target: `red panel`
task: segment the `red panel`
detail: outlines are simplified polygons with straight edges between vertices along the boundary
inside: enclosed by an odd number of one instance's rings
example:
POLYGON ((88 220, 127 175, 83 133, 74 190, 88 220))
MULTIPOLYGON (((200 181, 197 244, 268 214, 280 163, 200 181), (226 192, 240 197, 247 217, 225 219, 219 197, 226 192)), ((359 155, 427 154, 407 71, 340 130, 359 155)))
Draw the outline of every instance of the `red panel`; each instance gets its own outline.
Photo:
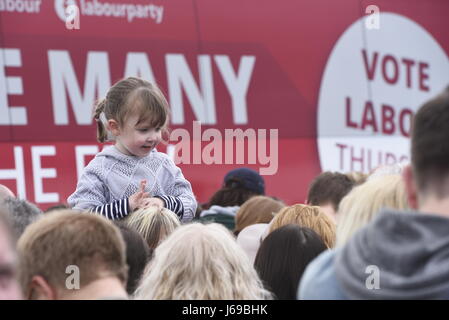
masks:
MULTIPOLYGON (((67 198, 76 189, 77 171, 75 147, 85 145, 98 146, 100 150, 102 145, 71 142, 66 143, 43 142, 39 143, 0 143, 0 151, 2 155, 0 163, 0 178, 3 170, 18 169, 15 161, 22 161, 24 165, 24 174, 26 185, 26 198, 44 209, 56 204, 65 202, 67 198), (38 173, 33 170, 32 148, 37 146, 49 146, 55 149, 55 155, 40 157, 41 169, 48 169, 54 168, 56 172, 56 178, 42 178, 43 193, 58 193, 59 202, 41 202, 35 196, 35 187, 34 182, 38 177, 38 173), (23 157, 16 160, 14 156, 14 147, 21 147, 23 157)), ((314 161, 316 152, 314 139, 287 139, 279 141, 279 149, 278 170, 276 174, 264 177, 267 186, 266 193, 271 196, 275 196, 290 204, 304 201, 307 194, 307 187, 309 182, 319 170, 319 164, 314 161)), ((223 178, 228 171, 240 165, 205 165, 202 160, 200 164, 179 164, 185 176, 191 183, 195 194, 200 202, 206 202, 210 197, 221 185, 223 178)), ((16 179, 1 179, 0 183, 10 188, 14 193, 18 194, 16 179)), ((259 165, 245 165, 256 170, 267 166, 258 164, 259 165)), ((93 156, 87 156, 83 159, 86 164, 91 160, 93 156)), ((162 144, 158 151, 164 151, 162 144)))
MULTIPOLYGON (((244 1, 176 0, 167 1, 155 0, 151 3, 164 7, 163 21, 159 24, 149 19, 135 19, 131 23, 125 18, 98 17, 81 14, 81 30, 67 30, 55 10, 55 1, 41 1, 39 14, 0 11, 2 39, 0 47, 20 49, 22 66, 18 68, 5 68, 6 76, 16 76, 22 78, 24 95, 8 95, 8 103, 13 106, 26 106, 29 124, 25 126, 0 126, 0 160, 0 169, 13 168, 13 146, 23 146, 27 197, 35 202, 31 149, 35 145, 51 145, 56 147, 56 156, 42 157, 42 166, 57 168, 58 178, 43 180, 44 192, 57 192, 62 202, 74 190, 76 183, 75 144, 95 144, 95 129, 93 125, 76 125, 73 111, 69 112, 69 126, 55 125, 48 57, 49 50, 64 50, 69 53, 81 91, 83 92, 88 52, 107 52, 110 77, 112 83, 124 76, 126 55, 130 52, 143 52, 147 54, 157 82, 168 94, 166 55, 172 53, 184 55, 195 80, 199 84, 198 57, 200 53, 211 56, 217 123, 213 126, 222 132, 227 128, 279 129, 279 170, 274 176, 266 176, 267 193, 283 199, 288 203, 301 202, 305 199, 308 183, 320 170, 316 141, 317 122, 316 115, 321 78, 331 51, 342 33, 355 21, 364 15, 364 8, 373 3, 363 0, 334 1, 330 0, 285 1, 248 0, 244 1), (232 113, 232 100, 219 69, 214 61, 215 55, 224 55, 230 58, 235 72, 243 56, 254 56, 256 60, 247 92, 248 123, 244 126, 235 123, 232 113)), ((449 3, 445 0, 424 1, 379 0, 375 3, 382 11, 399 13, 415 21, 427 30, 440 44, 445 51, 449 53, 449 3)), ((182 168, 186 176, 192 183, 196 195, 201 202, 206 201, 219 186, 225 173, 238 165, 182 164, 182 168)), ((196 119, 184 93, 185 125, 181 126, 192 132, 191 122, 196 119)), ((105 2, 147 5, 149 1, 137 0, 86 0, 81 3, 105 2)), ((16 191, 15 181, 9 180, 0 181, 16 191)), ((44 208, 53 204, 37 203, 44 208)), ((256 169, 262 166, 258 165, 246 165, 256 169)))

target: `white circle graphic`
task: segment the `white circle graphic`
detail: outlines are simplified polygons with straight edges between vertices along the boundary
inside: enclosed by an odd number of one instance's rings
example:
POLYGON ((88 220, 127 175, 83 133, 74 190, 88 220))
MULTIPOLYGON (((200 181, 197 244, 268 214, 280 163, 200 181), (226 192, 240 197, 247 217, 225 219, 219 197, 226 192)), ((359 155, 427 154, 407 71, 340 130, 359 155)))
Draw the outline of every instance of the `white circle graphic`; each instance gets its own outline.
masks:
POLYGON ((444 51, 430 33, 413 21, 401 15, 390 13, 380 13, 380 29, 365 29, 365 17, 354 22, 340 37, 334 47, 327 62, 320 86, 317 120, 319 156, 322 170, 346 172, 355 171, 369 172, 380 165, 408 161, 410 144, 409 137, 412 118, 422 103, 440 93, 449 83, 449 61, 444 51))

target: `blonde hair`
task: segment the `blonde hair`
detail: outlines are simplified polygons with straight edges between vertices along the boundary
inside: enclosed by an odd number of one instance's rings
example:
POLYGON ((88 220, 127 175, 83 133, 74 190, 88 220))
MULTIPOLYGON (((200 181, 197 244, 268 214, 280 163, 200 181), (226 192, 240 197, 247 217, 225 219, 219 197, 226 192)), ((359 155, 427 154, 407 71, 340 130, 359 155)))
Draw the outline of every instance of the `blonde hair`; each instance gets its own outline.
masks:
POLYGON ((356 171, 352 171, 345 174, 350 180, 354 182, 354 186, 360 185, 361 184, 365 182, 368 178, 368 174, 361 172, 356 171))
POLYGON ((130 214, 125 221, 128 226, 138 232, 145 240, 151 249, 155 249, 161 241, 165 239, 169 235, 179 226, 181 225, 179 219, 175 213, 165 208, 159 208, 154 206, 144 209, 140 209, 130 214))
POLYGON ((135 294, 136 299, 162 300, 167 299, 194 300, 224 300, 259 299, 271 298, 271 294, 265 290, 253 266, 243 250, 238 246, 231 233, 221 225, 214 223, 204 225, 199 223, 192 223, 178 228, 163 242, 158 246, 135 294))
POLYGON ((29 286, 33 276, 40 275, 53 287, 60 290, 65 290, 67 277, 66 270, 67 266, 76 265, 80 271, 80 284, 81 288, 90 283, 106 276, 114 276, 118 278, 125 284, 128 272, 125 253, 125 243, 118 228, 105 218, 101 216, 69 210, 61 210, 48 213, 40 219, 28 226, 18 241, 19 264, 19 278, 25 297, 29 296, 29 286))
POLYGON ((295 224, 312 229, 320 236, 328 248, 333 248, 335 244, 336 230, 335 223, 323 212, 319 206, 312 206, 301 204, 295 204, 297 205, 290 206, 283 209, 276 215, 270 224, 269 233, 287 224, 295 224))
POLYGON ((110 88, 105 98, 97 102, 94 111, 94 118, 97 123, 97 141, 104 142, 108 140, 108 134, 105 127, 107 120, 115 119, 121 128, 130 114, 138 114, 139 118, 136 124, 149 121, 152 128, 160 127, 166 134, 169 112, 169 106, 167 101, 160 89, 155 83, 151 83, 143 79, 134 77, 128 77, 117 82, 110 88))
POLYGON ((385 165, 381 165, 376 168, 371 172, 367 178, 367 180, 371 180, 382 176, 395 175, 401 175, 406 165, 406 163, 395 163, 393 164, 385 165))
POLYGON ((246 227, 250 225, 262 223, 269 223, 273 218, 275 214, 285 206, 284 204, 271 198, 264 196, 254 196, 245 202, 240 208, 237 213, 235 218, 236 224, 234 231, 235 234, 237 234, 246 227))
POLYGON ((382 176, 369 180, 363 184, 354 188, 351 192, 342 199, 339 210, 339 219, 337 227, 337 246, 341 246, 345 244, 354 233, 373 219, 376 214, 383 208, 387 207, 401 210, 409 208, 404 183, 400 175, 389 175, 382 176))

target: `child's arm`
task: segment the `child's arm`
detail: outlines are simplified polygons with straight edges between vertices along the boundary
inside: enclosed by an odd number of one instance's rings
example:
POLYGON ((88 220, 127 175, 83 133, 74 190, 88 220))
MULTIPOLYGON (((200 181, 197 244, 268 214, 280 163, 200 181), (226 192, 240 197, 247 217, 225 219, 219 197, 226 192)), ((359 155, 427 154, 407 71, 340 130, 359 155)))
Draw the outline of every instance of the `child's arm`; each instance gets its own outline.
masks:
MULTIPOLYGON (((111 203, 108 195, 109 193, 101 178, 96 172, 88 167, 87 166, 77 185, 77 189, 67 200, 69 206, 76 210, 87 211, 100 214, 111 220, 123 219, 124 218, 137 207, 140 206, 141 199, 149 196, 148 193, 143 192, 141 182, 141 190, 140 190, 128 198, 118 200, 111 203)), ((145 186, 143 183, 143 189, 145 186)))
POLYGON ((97 213, 109 219, 113 220, 122 219, 126 217, 132 210, 130 210, 129 205, 129 200, 130 199, 126 198, 124 199, 118 200, 108 204, 104 205, 97 206, 94 208, 89 209, 89 211, 93 213, 97 213))
POLYGON ((164 186, 166 190, 166 194, 160 195, 154 195, 164 201, 164 206, 168 209, 176 213, 180 218, 182 222, 188 222, 194 218, 197 206, 197 202, 193 193, 190 182, 184 178, 180 168, 176 166, 172 160, 167 159, 167 168, 170 172, 173 178, 173 180, 165 182, 164 186))
POLYGON ((67 202, 70 207, 75 210, 89 211, 96 208, 101 206, 108 202, 107 196, 108 192, 107 188, 102 181, 101 177, 99 175, 96 171, 91 169, 89 164, 84 170, 77 184, 76 190, 73 194, 68 197, 67 202))
POLYGON ((140 184, 140 190, 135 193, 128 198, 122 199, 106 205, 98 206, 91 210, 91 212, 98 213, 112 220, 121 219, 125 218, 130 212, 132 212, 138 208, 143 208, 146 204, 146 200, 149 199, 149 193, 145 192, 146 180, 142 180, 140 184))
POLYGON ((178 215, 180 219, 182 219, 184 215, 184 207, 181 199, 178 197, 166 195, 157 195, 154 197, 158 198, 163 201, 164 205, 164 207, 170 210, 178 215))

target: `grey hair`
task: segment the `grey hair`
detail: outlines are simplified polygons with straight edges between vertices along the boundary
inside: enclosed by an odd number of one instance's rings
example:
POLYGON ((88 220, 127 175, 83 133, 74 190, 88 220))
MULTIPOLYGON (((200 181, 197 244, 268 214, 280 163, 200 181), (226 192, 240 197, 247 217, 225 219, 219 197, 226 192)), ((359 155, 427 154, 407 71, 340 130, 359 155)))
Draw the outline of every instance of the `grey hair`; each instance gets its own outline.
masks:
POLYGON ((5 199, 4 199, 1 205, 3 209, 10 219, 12 224, 13 230, 18 239, 22 234, 28 225, 32 223, 42 216, 43 216, 43 212, 39 208, 33 204, 25 200, 10 197, 5 199))
POLYGON ((7 198, 11 197, 15 197, 14 193, 7 187, 4 185, 0 184, 0 201, 2 201, 7 198))

